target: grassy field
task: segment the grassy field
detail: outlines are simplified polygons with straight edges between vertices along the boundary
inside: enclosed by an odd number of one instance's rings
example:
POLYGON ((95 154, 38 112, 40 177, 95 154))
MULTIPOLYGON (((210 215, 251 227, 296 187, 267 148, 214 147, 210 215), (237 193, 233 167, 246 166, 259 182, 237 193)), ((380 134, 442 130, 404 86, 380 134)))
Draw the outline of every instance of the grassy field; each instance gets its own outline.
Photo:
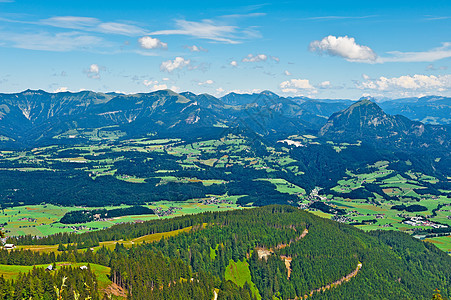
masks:
POLYGON ((67 207, 51 205, 44 205, 22 206, 8 208, 0 211, 0 224, 8 223, 3 229, 11 236, 29 235, 40 236, 44 236, 62 232, 72 232, 81 233, 89 231, 107 228, 119 223, 128 222, 146 221, 151 220, 204 212, 209 211, 223 211, 235 209, 241 208, 236 204, 237 196, 225 196, 216 196, 219 200, 224 201, 216 204, 207 204, 202 200, 192 200, 181 202, 158 201, 152 203, 146 206, 152 209, 160 208, 167 211, 171 206, 177 208, 174 214, 169 216, 159 217, 156 215, 140 215, 124 216, 111 219, 104 221, 96 221, 80 224, 70 224, 70 225, 59 223, 59 221, 66 212, 78 210, 105 208, 107 209, 122 208, 129 207, 125 205, 106 207, 67 207))
POLYGON ((235 283, 238 287, 243 287, 246 282, 250 285, 253 295, 257 297, 257 299, 261 299, 261 295, 259 293, 258 289, 252 281, 250 272, 249 265, 246 260, 236 262, 232 260, 230 260, 225 272, 225 281, 229 280, 235 283))
MULTIPOLYGON (((166 238, 177 235, 184 232, 189 232, 192 227, 188 227, 181 229, 167 232, 151 234, 128 240, 110 241, 100 242, 98 246, 93 248, 95 252, 101 248, 101 247, 105 247, 111 250, 115 248, 116 244, 122 244, 126 247, 132 247, 132 245, 138 245, 144 243, 149 243, 159 241, 163 238, 166 238)), ((28 250, 37 251, 45 253, 58 253, 58 245, 24 245, 22 246, 17 246, 17 249, 21 249, 28 250)), ((67 244, 63 245, 67 247, 67 244)), ((86 251, 85 249, 80 251, 86 251)))
POLYGON ((451 253, 451 235, 447 235, 449 236, 445 236, 430 238, 425 239, 425 241, 432 243, 438 247, 439 248, 450 253, 451 253))

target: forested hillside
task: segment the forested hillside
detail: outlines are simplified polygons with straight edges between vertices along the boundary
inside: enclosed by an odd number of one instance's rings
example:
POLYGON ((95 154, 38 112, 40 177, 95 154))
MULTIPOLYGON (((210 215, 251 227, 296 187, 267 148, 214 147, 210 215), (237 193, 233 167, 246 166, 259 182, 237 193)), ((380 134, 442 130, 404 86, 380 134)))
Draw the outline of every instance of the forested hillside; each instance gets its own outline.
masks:
POLYGON ((219 299, 291 299, 308 295, 315 299, 385 299, 389 295, 390 299, 430 299, 434 290, 438 287, 445 296, 450 295, 451 273, 451 258, 431 244, 421 242, 403 233, 377 231, 368 234, 351 226, 320 218, 291 206, 265 206, 265 207, 218 213, 208 213, 171 219, 134 224, 125 224, 114 226, 109 229, 82 234, 61 234, 41 239, 23 238, 9 241, 21 244, 32 243, 44 244, 77 243, 93 241, 119 240, 192 226, 191 230, 158 242, 124 247, 119 241, 113 250, 105 247, 94 251, 60 251, 56 254, 41 254, 30 251, 0 251, 0 264, 24 264, 51 263, 55 261, 75 261, 105 265, 111 268, 110 279, 127 291, 129 299, 213 299, 216 292, 219 299))

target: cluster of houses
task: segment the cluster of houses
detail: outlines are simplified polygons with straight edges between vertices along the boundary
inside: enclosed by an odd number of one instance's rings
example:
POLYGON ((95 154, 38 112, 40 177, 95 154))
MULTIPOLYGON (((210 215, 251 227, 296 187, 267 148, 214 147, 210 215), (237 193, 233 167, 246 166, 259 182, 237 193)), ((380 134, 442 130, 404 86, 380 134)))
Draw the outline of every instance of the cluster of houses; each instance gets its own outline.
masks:
POLYGON ((445 225, 435 223, 428 220, 420 216, 415 216, 417 217, 408 217, 408 219, 402 222, 405 224, 412 226, 429 226, 435 228, 447 228, 447 226, 445 225))
POLYGON ((210 198, 203 200, 202 203, 204 205, 210 205, 227 204, 232 204, 232 201, 228 201, 225 199, 220 199, 216 197, 210 197, 210 198))
POLYGON ((336 221, 342 223, 349 223, 354 222, 354 220, 346 216, 340 215, 335 215, 331 217, 331 220, 336 221))
POLYGON ((169 216, 176 213, 177 210, 182 210, 182 208, 180 207, 172 207, 172 206, 167 209, 169 210, 164 210, 160 207, 158 207, 155 209, 154 210, 155 214, 160 217, 163 216, 169 216))

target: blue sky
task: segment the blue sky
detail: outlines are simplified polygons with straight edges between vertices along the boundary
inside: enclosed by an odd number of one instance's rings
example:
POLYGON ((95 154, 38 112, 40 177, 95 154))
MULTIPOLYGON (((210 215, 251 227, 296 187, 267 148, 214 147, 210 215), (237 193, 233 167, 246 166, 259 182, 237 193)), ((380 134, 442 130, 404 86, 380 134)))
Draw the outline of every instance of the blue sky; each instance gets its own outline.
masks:
POLYGON ((27 89, 41 89, 51 92, 89 90, 106 92, 115 91, 127 93, 146 92, 168 88, 178 91, 189 91, 220 96, 230 92, 254 92, 269 90, 284 96, 302 95, 317 98, 357 98, 368 95, 379 97, 403 97, 429 95, 451 95, 451 1, 288 1, 268 2, 245 1, 83 1, 0 0, 0 92, 17 92, 27 89))

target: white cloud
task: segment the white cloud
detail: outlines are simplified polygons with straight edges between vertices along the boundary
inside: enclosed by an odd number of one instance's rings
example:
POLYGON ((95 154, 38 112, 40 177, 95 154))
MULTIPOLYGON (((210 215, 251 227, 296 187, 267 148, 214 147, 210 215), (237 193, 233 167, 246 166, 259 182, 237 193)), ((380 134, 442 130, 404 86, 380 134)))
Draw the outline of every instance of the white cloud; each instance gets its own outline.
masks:
POLYGON ((291 73, 287 70, 285 70, 284 73, 284 75, 289 76, 291 76, 293 74, 291 73))
POLYGON ((175 86, 171 86, 171 88, 170 89, 175 92, 179 93, 180 91, 180 87, 175 86))
POLYGON ((169 81, 170 79, 166 77, 161 79, 163 80, 161 81, 169 81))
POLYGON ((377 57, 376 53, 372 49, 367 46, 363 46, 356 43, 354 38, 346 36, 342 37, 337 37, 330 35, 323 38, 321 41, 317 40, 311 42, 309 46, 310 51, 315 52, 321 54, 325 53, 332 56, 338 56, 346 59, 350 61, 355 61, 372 62, 376 61, 377 57))
POLYGON ((85 72, 89 78, 98 79, 100 79, 100 70, 103 69, 103 68, 96 64, 91 64, 89 68, 90 69, 85 70, 85 72))
POLYGON ((136 26, 127 24, 111 22, 105 22, 107 23, 102 23, 98 25, 98 28, 100 32, 116 34, 123 35, 133 36, 145 34, 145 30, 136 26))
POLYGON ((331 82, 329 81, 325 81, 321 82, 318 86, 320 88, 327 88, 331 86, 331 82))
POLYGON ((257 31, 256 27, 240 28, 238 26, 226 24, 232 18, 221 18, 218 20, 205 19, 199 22, 193 21, 189 21, 180 19, 175 21, 175 29, 163 30, 155 31, 149 34, 156 35, 185 35, 208 40, 214 42, 218 42, 232 44, 237 44, 246 39, 257 38, 261 37, 261 33, 257 31))
POLYGON ((366 80, 370 79, 370 77, 366 74, 362 74, 362 77, 366 80))
POLYGON ((22 34, 18 33, 0 33, 0 40, 11 42, 15 45, 12 46, 16 48, 34 50, 52 51, 61 52, 79 50, 85 50, 90 49, 96 46, 108 46, 108 43, 101 38, 93 36, 81 34, 77 32, 68 32, 64 33, 55 33, 57 34, 45 33, 22 34))
POLYGON ((154 49, 161 48, 166 49, 167 47, 167 43, 161 42, 159 39, 150 37, 151 36, 145 36, 138 39, 138 41, 139 43, 141 48, 148 49, 154 49))
POLYGON ((203 20, 200 22, 181 20, 176 20, 176 25, 177 29, 156 31, 151 33, 153 35, 184 35, 193 36, 193 37, 231 44, 236 44, 240 42, 236 40, 235 35, 238 29, 236 26, 216 24, 213 20, 203 20))
POLYGON ((358 88, 388 92, 418 92, 424 93, 429 92, 442 92, 451 89, 451 75, 441 75, 437 76, 433 75, 420 75, 416 74, 412 76, 408 75, 397 77, 387 78, 382 76, 374 80, 369 79, 357 85, 358 88))
POLYGON ((153 91, 162 90, 168 89, 168 88, 166 84, 157 84, 153 85, 152 89, 153 91))
POLYGON ((123 23, 113 22, 103 22, 96 18, 85 17, 69 16, 58 16, 46 19, 40 21, 40 24, 48 25, 54 27, 74 29, 97 32, 105 33, 110 34, 115 34, 131 36, 143 35, 147 33, 144 29, 137 26, 123 23))
POLYGON ((208 52, 208 50, 202 47, 194 45, 190 46, 186 46, 184 47, 188 49, 192 52, 208 52))
POLYGON ((70 91, 68 89, 68 87, 60 87, 56 89, 52 92, 55 93, 66 92, 70 91))
POLYGON ((160 70, 164 71, 171 72, 177 69, 181 69, 184 67, 189 65, 190 64, 190 60, 186 60, 182 57, 176 57, 173 61, 170 60, 162 62, 160 66, 160 70))
POLYGON ((237 61, 233 60, 235 61, 231 61, 230 64, 231 66, 235 67, 239 66, 238 65, 237 61))
POLYGON ((316 89, 310 84, 309 80, 305 79, 290 79, 292 80, 285 81, 279 84, 279 88, 285 93, 289 93, 296 94, 302 91, 306 91, 312 93, 316 92, 316 89))
POLYGON ((153 85, 158 84, 158 81, 150 80, 144 80, 143 83, 145 86, 149 86, 153 85))
POLYGON ((66 16, 58 16, 56 17, 49 18, 40 21, 40 23, 51 26, 63 28, 76 29, 88 29, 98 25, 101 21, 95 18, 86 17, 66 16))
POLYGON ((202 86, 203 85, 210 85, 214 83, 214 81, 210 79, 208 80, 207 80, 203 82, 199 82, 198 85, 202 86))
POLYGON ((381 57, 377 59, 377 63, 394 62, 432 62, 446 58, 451 57, 451 42, 446 43, 442 43, 441 47, 434 48, 430 50, 421 52, 404 52, 396 51, 386 52, 392 56, 386 57, 381 57))
POLYGON ((344 58, 348 61, 370 63, 405 62, 432 62, 451 57, 451 42, 442 43, 442 46, 425 51, 413 52, 389 51, 383 56, 378 56, 370 47, 357 44, 354 38, 346 36, 342 37, 336 37, 331 35, 322 39, 321 41, 317 40, 311 42, 309 46, 310 51, 322 54, 324 53, 333 56, 338 56, 344 58))
POLYGON ((264 90, 260 89, 248 89, 244 90, 238 89, 233 89, 235 90, 231 90, 227 92, 227 94, 231 93, 242 94, 249 94, 260 93, 264 90))
POLYGON ((275 61, 278 62, 280 62, 280 58, 275 56, 271 56, 270 58, 275 61))
POLYGON ((251 54, 248 54, 248 56, 242 59, 242 62, 255 62, 266 61, 268 57, 264 54, 259 54, 255 55, 251 54))

